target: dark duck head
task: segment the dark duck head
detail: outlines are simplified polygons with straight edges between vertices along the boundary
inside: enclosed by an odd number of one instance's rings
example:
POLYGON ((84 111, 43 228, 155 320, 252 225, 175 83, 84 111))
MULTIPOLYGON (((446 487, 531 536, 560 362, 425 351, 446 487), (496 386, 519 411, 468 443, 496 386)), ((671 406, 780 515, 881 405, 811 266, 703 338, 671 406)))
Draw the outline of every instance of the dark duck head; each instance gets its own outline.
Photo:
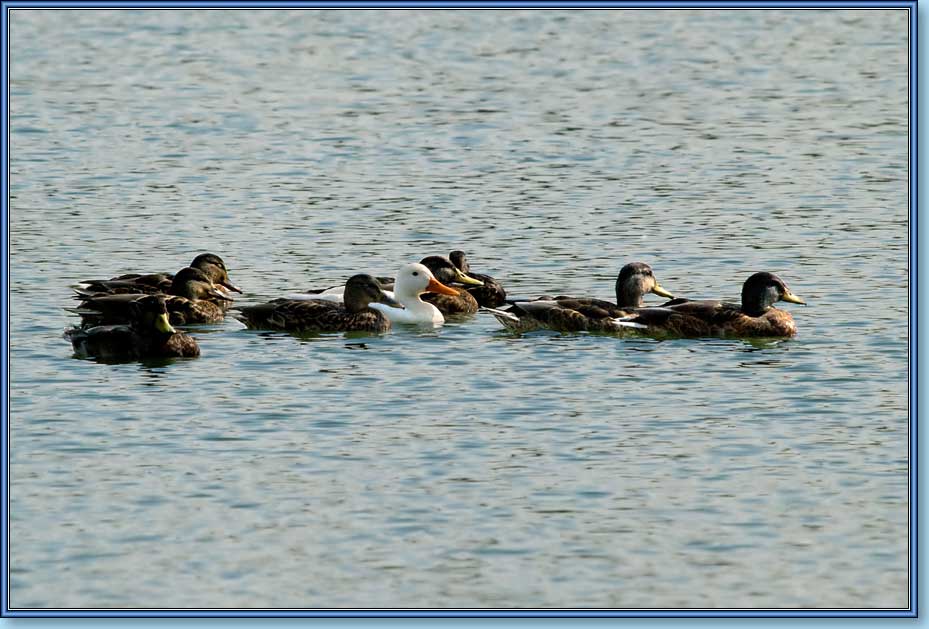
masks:
POLYGON ((625 265, 620 272, 615 285, 617 303, 618 307, 642 307, 644 295, 650 292, 670 299, 674 296, 660 286, 649 265, 641 262, 634 262, 625 265))
POLYGON ((473 286, 482 286, 484 283, 480 280, 470 277, 467 272, 457 266, 448 258, 441 256, 428 256, 419 262, 428 268, 432 273, 436 280, 444 284, 456 283, 473 286))
POLYGON ((206 253, 198 255, 191 263, 190 267, 198 269, 204 272, 209 278, 213 282, 235 292, 242 293, 241 289, 231 282, 228 275, 228 271, 224 262, 219 256, 211 253, 206 253))
POLYGON ((218 290, 209 276, 203 271, 197 268, 188 267, 179 271, 173 278, 170 293, 174 295, 184 297, 192 301, 202 300, 217 301, 231 301, 230 297, 218 290))
POLYGON ((372 303, 382 303, 394 307, 403 308, 403 306, 384 292, 380 284, 373 276, 366 274, 360 274, 350 277, 346 283, 343 297, 345 307, 349 312, 356 313, 366 309, 372 303))
POLYGON ((175 334, 176 330, 171 326, 164 296, 158 295, 152 295, 135 300, 128 305, 129 317, 129 325, 139 333, 146 336, 169 336, 175 334))
POLYGON ((778 301, 782 301, 806 305, 803 300, 792 293, 784 281, 770 272, 758 272, 749 277, 743 285, 741 296, 741 308, 744 313, 750 316, 759 316, 764 314, 778 301))

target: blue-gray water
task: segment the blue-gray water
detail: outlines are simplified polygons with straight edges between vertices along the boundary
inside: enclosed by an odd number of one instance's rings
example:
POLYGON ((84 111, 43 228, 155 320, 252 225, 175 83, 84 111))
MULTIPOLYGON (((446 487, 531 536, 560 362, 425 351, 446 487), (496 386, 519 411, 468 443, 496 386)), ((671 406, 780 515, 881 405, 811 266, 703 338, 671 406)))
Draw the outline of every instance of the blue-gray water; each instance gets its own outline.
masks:
POLYGON ((14 11, 11 16, 11 356, 11 607, 903 607, 907 605, 907 15, 905 11, 14 11), (573 293, 610 297, 618 268, 633 259, 651 263, 664 287, 682 296, 737 298, 742 280, 756 270, 776 271, 809 306, 789 306, 801 333, 784 342, 638 339, 540 333, 515 338, 484 314, 433 330, 402 328, 383 336, 311 338, 245 331, 235 320, 195 329, 203 357, 174 363, 106 365, 74 358, 61 333, 72 322, 70 284, 134 270, 176 271, 204 250, 223 255, 246 304, 342 279, 356 272, 392 273, 400 264, 458 248, 468 251, 474 270, 497 276, 512 294, 573 293))

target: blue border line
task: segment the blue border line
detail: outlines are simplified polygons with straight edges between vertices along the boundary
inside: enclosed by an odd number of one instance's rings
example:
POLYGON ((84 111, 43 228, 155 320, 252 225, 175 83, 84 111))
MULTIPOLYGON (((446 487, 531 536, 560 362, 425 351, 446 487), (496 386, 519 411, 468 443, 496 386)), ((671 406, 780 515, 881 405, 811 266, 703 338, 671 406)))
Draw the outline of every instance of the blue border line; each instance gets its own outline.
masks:
POLYGON ((442 610, 388 610, 356 610, 260 610, 196 611, 177 610, 148 612, 142 611, 46 611, 38 612, 16 611, 3 614, 8 617, 74 618, 149 618, 153 617, 178 618, 433 618, 911 618, 916 616, 912 611, 896 611, 880 612, 874 611, 808 610, 787 611, 675 610, 538 610, 474 610, 464 609, 442 610))
POLYGON ((270 0, 266 2, 251 0, 229 0, 221 3, 208 0, 157 0, 128 2, 121 0, 98 0, 92 3, 81 4, 64 0, 6 0, 2 2, 3 8, 66 8, 70 9, 115 8, 247 8, 260 9, 283 8, 410 8, 431 9, 454 8, 557 8, 572 9, 595 8, 638 8, 653 9, 694 8, 761 9, 784 8, 824 8, 871 9, 906 8, 915 10, 917 0, 890 0, 878 3, 873 0, 771 0, 743 0, 737 3, 720 0, 705 2, 686 0, 618 0, 606 1, 594 0, 571 2, 560 0, 507 0, 490 2, 483 0, 435 0, 427 2, 378 0, 315 1, 311 0, 270 0))
MULTIPOLYGON (((0 220, 2 220, 2 246, 0 250, 3 254, 2 283, 3 294, 0 298, 0 346, 3 355, 2 394, 0 398, 0 417, 3 423, 3 430, 0 430, 0 459, 4 473, 5 482, 0 483, 0 521, 3 531, 3 539, 0 545, 0 564, 4 575, 9 575, 10 566, 9 543, 9 493, 8 489, 10 474, 8 455, 10 423, 9 418, 9 375, 10 371, 9 332, 10 328, 9 313, 10 290, 9 273, 10 266, 9 227, 9 193, 10 163, 8 158, 9 126, 9 92, 10 88, 8 73, 8 12, 4 9, 0 18, 0 39, 2 39, 2 58, 0 58, 0 83, 3 87, 0 97, 3 112, 2 123, 2 141, 0 147, 4 176, 2 180, 2 203, 0 203, 0 220)), ((8 586, 0 588, 0 615, 4 615, 9 609, 9 595, 8 586)))
POLYGON ((909 372, 910 402, 909 424, 910 428, 910 505, 910 608, 915 616, 919 616, 919 598, 917 589, 919 566, 919 504, 918 489, 919 455, 918 451, 919 437, 919 299, 919 249, 916 245, 919 232, 919 130, 918 126, 919 100, 917 92, 919 69, 919 15, 915 3, 910 12, 910 108, 909 113, 910 139, 910 237, 909 241, 910 253, 910 335, 910 368, 909 372))
POLYGON ((81 4, 57 0, 2 0, 0 22, 2 45, 2 66, 0 76, 4 89, 0 99, 4 111, 0 152, 6 175, 3 179, 0 218, 3 222, 2 243, 3 258, 2 283, 4 292, 0 301, 0 347, 4 356, 0 405, 5 428, 0 434, 0 458, 7 482, 0 484, 0 518, 4 532, 0 558, 4 574, 9 575, 9 419, 9 271, 10 267, 9 212, 9 10, 17 8, 64 8, 73 9, 118 8, 366 8, 646 8, 654 9, 692 8, 762 9, 783 8, 845 8, 874 9, 905 8, 909 10, 909 100, 910 147, 909 266, 910 283, 909 352, 910 445, 909 449, 910 515, 910 608, 900 610, 730 610, 696 609, 691 610, 629 609, 603 610, 496 610, 474 609, 424 610, 410 609, 332 610, 10 610, 9 605, 9 578, 0 590, 0 617, 19 618, 328 618, 913 618, 918 617, 918 529, 917 474, 918 363, 917 254, 918 162, 917 93, 918 21, 917 0, 876 2, 872 0, 757 1, 725 2, 704 2, 681 0, 592 2, 536 1, 516 0, 491 2, 442 0, 423 3, 380 0, 338 2, 282 1, 259 2, 242 0, 219 2, 201 1, 139 1, 103 0, 81 4))

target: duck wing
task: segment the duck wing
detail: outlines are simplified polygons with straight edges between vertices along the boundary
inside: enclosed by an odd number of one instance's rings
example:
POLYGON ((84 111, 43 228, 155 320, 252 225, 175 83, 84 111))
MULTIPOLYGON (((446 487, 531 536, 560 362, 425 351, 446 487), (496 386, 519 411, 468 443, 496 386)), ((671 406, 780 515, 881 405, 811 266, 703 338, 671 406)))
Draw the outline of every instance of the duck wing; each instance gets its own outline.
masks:
POLYGON ((275 299, 270 302, 254 306, 240 307, 237 318, 252 329, 268 329, 288 331, 315 330, 337 330, 347 319, 349 314, 342 304, 328 301, 314 300, 275 299))
POLYGON ((587 317, 592 319, 613 318, 629 315, 628 309, 621 308, 612 302, 591 298, 556 298, 555 302, 559 307, 574 310, 587 317))
POLYGON ((97 294, 87 297, 75 308, 69 311, 81 315, 83 325, 108 325, 128 323, 130 318, 130 304, 138 299, 148 296, 144 293, 123 293, 119 294, 97 294))
POLYGON ((144 274, 131 273, 104 280, 85 280, 78 284, 85 291, 109 294, 126 293, 145 293, 152 294, 158 292, 166 292, 170 290, 173 279, 173 274, 166 273, 144 274))
POLYGON ((701 336, 714 335, 717 330, 743 316, 739 305, 715 300, 684 301, 672 300, 671 305, 665 306, 638 308, 624 320, 647 327, 648 331, 687 336, 701 336))
MULTIPOLYGON (((610 316, 610 310, 597 303, 601 300, 588 300, 581 299, 574 300, 517 302, 509 311, 516 316, 533 320, 545 328, 560 331, 576 331, 599 330, 617 327, 612 323, 615 317, 620 315, 610 316)), ((617 307, 607 302, 601 302, 608 306, 617 307)))

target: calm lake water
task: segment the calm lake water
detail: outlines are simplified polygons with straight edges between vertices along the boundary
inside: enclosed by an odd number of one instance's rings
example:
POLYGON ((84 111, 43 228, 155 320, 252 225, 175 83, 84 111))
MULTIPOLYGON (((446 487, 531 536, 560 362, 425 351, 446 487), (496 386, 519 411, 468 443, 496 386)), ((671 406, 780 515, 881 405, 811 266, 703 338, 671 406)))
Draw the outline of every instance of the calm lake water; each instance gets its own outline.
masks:
POLYGON ((614 607, 889 608, 908 606, 907 14, 905 10, 607 11, 14 11, 11 15, 10 606, 14 607, 614 607), (468 252, 474 270, 494 275, 516 296, 562 293, 612 297, 616 273, 629 260, 649 262, 664 287, 682 296, 737 299, 743 279, 756 270, 774 271, 810 305, 789 305, 801 333, 789 341, 673 340, 547 333, 512 336, 485 313, 434 329, 401 327, 384 336, 325 335, 313 338, 247 331, 236 321, 192 328, 203 349, 199 360, 109 365, 74 358, 61 332, 73 322, 71 284, 130 271, 177 271, 204 250, 223 256, 246 304, 337 281, 357 272, 390 274, 404 263, 458 248, 468 252))

